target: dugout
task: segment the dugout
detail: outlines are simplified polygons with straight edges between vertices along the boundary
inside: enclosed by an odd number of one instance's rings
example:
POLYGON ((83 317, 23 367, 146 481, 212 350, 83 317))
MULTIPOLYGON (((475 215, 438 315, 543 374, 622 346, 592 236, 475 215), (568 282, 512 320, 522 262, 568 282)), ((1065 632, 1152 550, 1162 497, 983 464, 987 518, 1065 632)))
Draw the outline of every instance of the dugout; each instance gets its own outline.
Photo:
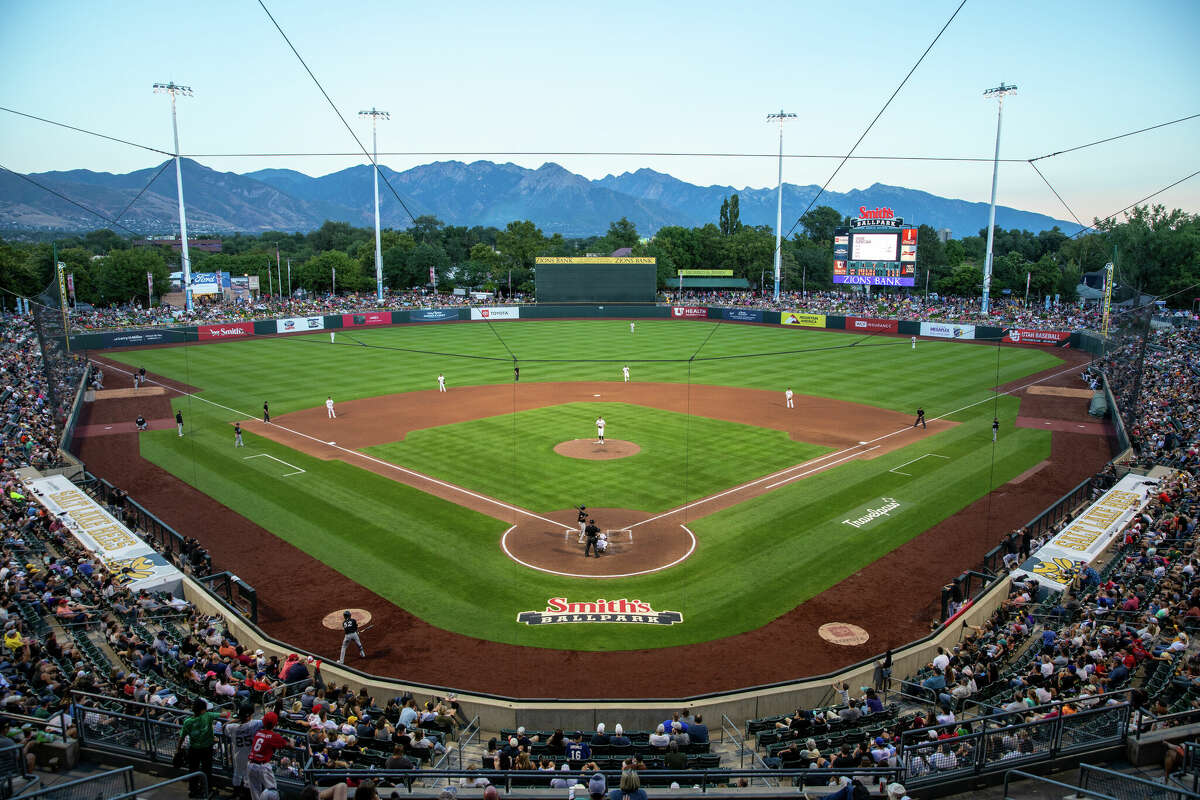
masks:
POLYGON ((537 257, 535 261, 535 288, 537 303, 608 303, 655 304, 657 297, 657 274, 656 259, 652 257, 537 257))

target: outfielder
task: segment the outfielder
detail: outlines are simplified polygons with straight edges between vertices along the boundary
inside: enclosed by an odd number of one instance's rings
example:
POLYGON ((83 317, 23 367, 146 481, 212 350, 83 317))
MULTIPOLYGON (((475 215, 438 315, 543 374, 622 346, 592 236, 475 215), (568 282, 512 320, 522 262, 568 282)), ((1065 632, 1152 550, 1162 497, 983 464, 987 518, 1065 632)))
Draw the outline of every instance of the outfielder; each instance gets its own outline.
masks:
POLYGON ((914 351, 916 349, 917 339, 915 335, 911 337, 911 347, 914 351))
POLYGON ((623 378, 625 383, 630 382, 630 370, 627 364, 622 369, 623 378))
POLYGON ((439 374, 437 378, 438 388, 439 392, 444 393, 447 391, 445 385, 445 379, 444 374, 439 374))
POLYGON ((635 323, 634 321, 630 321, 630 333, 633 334, 635 333, 635 323))
POLYGON ((331 344, 335 344, 335 331, 331 330, 330 333, 330 338, 331 344))
POLYGON ((605 441, 604 441, 606 422, 602 416, 597 418, 595 423, 597 430, 598 444, 604 445, 605 441))
POLYGON ((329 397, 328 395, 325 405, 327 409, 328 419, 336 419, 336 414, 334 408, 334 404, 330 395, 329 397))
POLYGON ((274 730, 279 717, 273 712, 267 712, 263 717, 260 730, 255 733, 248 758, 247 775, 250 792, 253 800, 266 800, 266 798, 278 798, 277 785, 271 763, 277 750, 289 746, 288 741, 274 730))
POLYGON ((239 422, 235 422, 234 435, 235 433, 235 447, 243 447, 245 446, 243 441, 242 430, 239 422))
POLYGON ((793 392, 789 386, 785 391, 785 399, 787 408, 794 408, 793 392))
POLYGON ((352 642, 357 645, 361 657, 365 658, 365 654, 358 631, 358 623, 353 617, 350 611, 346 609, 343 613, 342 627, 344 632, 344 636, 338 661, 343 664, 348 644, 352 642))

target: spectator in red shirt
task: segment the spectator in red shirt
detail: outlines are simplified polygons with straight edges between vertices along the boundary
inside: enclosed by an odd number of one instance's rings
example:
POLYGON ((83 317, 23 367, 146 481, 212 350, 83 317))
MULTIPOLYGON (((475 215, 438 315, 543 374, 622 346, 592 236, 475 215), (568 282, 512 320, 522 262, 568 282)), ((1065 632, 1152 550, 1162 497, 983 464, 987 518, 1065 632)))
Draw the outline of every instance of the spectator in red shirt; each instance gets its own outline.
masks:
POLYGON ((279 718, 274 712, 268 712, 263 716, 262 723, 263 727, 255 735, 252 743, 248 761, 247 775, 249 787, 254 798, 261 798, 266 790, 275 790, 277 786, 271 762, 277 750, 288 746, 287 740, 273 730, 279 718))

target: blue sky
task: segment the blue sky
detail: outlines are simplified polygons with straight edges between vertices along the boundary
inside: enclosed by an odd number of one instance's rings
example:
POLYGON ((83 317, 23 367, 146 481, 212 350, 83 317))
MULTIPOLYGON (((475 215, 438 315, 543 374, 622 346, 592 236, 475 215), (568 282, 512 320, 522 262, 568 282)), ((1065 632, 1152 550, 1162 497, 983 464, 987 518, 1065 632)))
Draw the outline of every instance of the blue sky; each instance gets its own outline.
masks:
MULTIPOLYGON (((799 115, 786 129, 785 153, 845 154, 958 3, 934 0, 907 4, 627 2, 590 5, 555 2, 497 3, 271 2, 267 5, 367 146, 371 130, 355 113, 374 105, 392 114, 380 127, 380 150, 460 153, 621 151, 775 153, 778 133, 764 116, 781 108, 799 115)), ((179 101, 183 153, 351 152, 354 142, 255 1, 81 3, 9 0, 0 32, 0 105, 171 150, 168 100, 151 92, 153 82, 171 80, 193 86, 196 97, 179 101)), ((1029 158, 1200 111, 1200 1, 1125 2, 969 2, 856 152, 863 155, 992 156, 997 105, 982 98, 982 91, 1005 80, 1021 88, 1005 105, 1001 157, 1029 158)), ((1200 118, 1128 139, 1037 163, 1084 222, 1104 216, 1200 168, 1200 118)), ((388 156, 380 161, 397 170, 444 158, 487 158, 535 167, 550 159, 590 178, 649 167, 701 185, 774 186, 775 158, 535 155, 388 156)), ((156 165, 160 156, 0 113, 0 164, 22 172, 80 168, 119 172, 156 165)), ((989 199, 991 164, 859 161, 848 164, 830 186, 839 192, 880 182, 976 201, 989 199)), ((999 202, 1064 218, 1069 216, 1027 163, 1001 165, 999 202)), ((365 161, 361 156, 264 158, 200 157, 215 169, 243 172, 266 167, 292 168, 317 176, 365 161)), ((788 159, 784 166, 786 182, 823 184, 836 160, 788 159)), ((1168 206, 1200 211, 1199 176, 1158 198, 1168 206)))

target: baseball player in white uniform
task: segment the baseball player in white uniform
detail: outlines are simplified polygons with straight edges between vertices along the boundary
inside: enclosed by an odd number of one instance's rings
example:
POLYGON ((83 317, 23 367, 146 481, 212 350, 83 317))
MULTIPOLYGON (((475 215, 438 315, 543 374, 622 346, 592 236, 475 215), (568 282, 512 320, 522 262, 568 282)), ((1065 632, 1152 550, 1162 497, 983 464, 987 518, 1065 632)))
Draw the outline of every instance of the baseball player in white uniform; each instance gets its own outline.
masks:
POLYGON ((912 336, 911 339, 911 347, 914 351, 916 348, 917 340, 917 336, 912 336))
POLYGON ((597 430, 598 443, 602 445, 605 443, 604 439, 606 422, 602 416, 597 418, 595 423, 597 430))
POLYGON ((224 733, 230 744, 232 759, 232 782, 236 794, 244 794, 238 789, 246 789, 245 794, 250 793, 247 775, 248 760, 254 736, 262 727, 262 721, 250 719, 254 710, 253 706, 247 704, 240 707, 237 721, 225 725, 224 733))
POLYGON ((635 333, 635 322, 631 320, 630 325, 630 332, 631 334, 635 333))
POLYGON ((789 386, 785 391, 785 395, 786 405, 787 408, 794 408, 793 392, 789 386))
POLYGON ((439 392, 444 393, 447 391, 445 385, 445 379, 444 374, 439 374, 437 378, 439 392))
POLYGON ((623 378, 626 383, 630 382, 630 369, 626 364, 622 369, 623 378))
POLYGON ((327 409, 328 419, 336 419, 336 414, 334 408, 334 404, 330 395, 326 400, 325 405, 327 409))
POLYGON ((336 342, 335 341, 335 331, 330 330, 330 336, 331 344, 336 342))

